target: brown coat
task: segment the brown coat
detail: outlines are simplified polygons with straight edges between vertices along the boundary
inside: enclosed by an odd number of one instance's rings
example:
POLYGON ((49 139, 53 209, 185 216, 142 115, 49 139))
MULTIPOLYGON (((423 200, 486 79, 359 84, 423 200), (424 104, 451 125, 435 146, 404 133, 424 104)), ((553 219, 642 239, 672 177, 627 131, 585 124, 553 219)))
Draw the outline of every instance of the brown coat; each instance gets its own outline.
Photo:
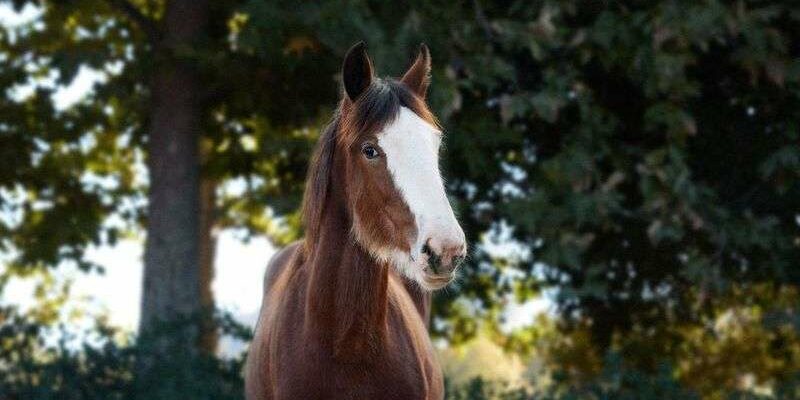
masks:
POLYGON ((435 121, 424 102, 430 63, 427 48, 423 47, 415 63, 401 81, 375 79, 363 45, 357 45, 349 52, 344 64, 343 78, 346 94, 332 122, 322 135, 309 170, 303 213, 306 225, 306 238, 279 252, 270 263, 265 281, 265 293, 254 339, 251 345, 246 368, 246 395, 249 400, 326 399, 369 399, 440 400, 444 396, 442 373, 427 331, 430 297, 398 275, 393 266, 379 262, 364 249, 373 246, 391 247, 407 251, 417 232, 413 216, 393 184, 386 166, 365 161, 359 147, 374 139, 383 126, 394 119, 401 107, 406 107, 434 125, 435 121))

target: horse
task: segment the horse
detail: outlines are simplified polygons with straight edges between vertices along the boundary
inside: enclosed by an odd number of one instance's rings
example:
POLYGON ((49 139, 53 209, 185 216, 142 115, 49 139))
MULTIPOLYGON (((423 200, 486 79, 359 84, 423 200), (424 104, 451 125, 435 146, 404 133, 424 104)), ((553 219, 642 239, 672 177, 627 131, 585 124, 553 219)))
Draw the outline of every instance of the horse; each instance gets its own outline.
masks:
POLYGON ((322 133, 309 167, 302 208, 306 236, 277 253, 268 265, 260 314, 246 362, 245 389, 248 400, 321 399, 442 399, 444 395, 442 372, 427 330, 430 308, 430 293, 450 283, 466 253, 466 239, 446 196, 437 161, 443 132, 425 101, 430 79, 430 53, 424 43, 402 79, 377 78, 363 41, 347 51, 342 68, 343 96, 331 121, 322 133))

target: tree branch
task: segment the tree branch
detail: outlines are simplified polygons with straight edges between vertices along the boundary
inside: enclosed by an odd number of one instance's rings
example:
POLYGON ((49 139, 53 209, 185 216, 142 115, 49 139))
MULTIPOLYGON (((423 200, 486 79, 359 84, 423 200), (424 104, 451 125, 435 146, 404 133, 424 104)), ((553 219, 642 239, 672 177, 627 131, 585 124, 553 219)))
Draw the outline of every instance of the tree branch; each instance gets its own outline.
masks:
POLYGON ((128 0, 108 0, 111 7, 123 13, 137 25, 153 43, 155 42, 159 36, 158 28, 154 20, 151 19, 145 15, 133 4, 128 0))

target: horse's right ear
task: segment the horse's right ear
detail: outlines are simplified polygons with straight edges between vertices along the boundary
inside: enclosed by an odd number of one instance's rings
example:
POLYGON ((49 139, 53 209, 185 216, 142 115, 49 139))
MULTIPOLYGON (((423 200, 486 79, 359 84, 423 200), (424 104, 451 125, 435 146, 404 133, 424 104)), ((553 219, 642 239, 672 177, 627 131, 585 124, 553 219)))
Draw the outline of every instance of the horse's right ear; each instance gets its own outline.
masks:
POLYGON ((421 98, 425 99, 430 82, 431 59, 429 49, 425 44, 420 44, 418 55, 410 68, 400 80, 405 84, 421 98))
POLYGON ((372 82, 373 78, 373 69, 372 64, 366 51, 366 46, 363 42, 359 42, 350 48, 345 57, 342 70, 342 76, 345 92, 350 101, 354 102, 372 82))

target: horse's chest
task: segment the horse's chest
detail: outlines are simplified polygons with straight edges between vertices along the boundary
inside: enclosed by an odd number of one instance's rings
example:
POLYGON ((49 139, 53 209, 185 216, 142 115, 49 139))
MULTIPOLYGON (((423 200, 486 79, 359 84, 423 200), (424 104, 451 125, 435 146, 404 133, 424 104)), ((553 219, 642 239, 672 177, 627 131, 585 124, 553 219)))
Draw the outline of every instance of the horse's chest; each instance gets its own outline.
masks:
POLYGON ((309 316, 301 302, 293 303, 293 307, 283 308, 280 318, 272 319, 270 323, 275 326, 266 355, 269 364, 265 398, 272 400, 295 399, 355 399, 440 400, 444 397, 441 371, 423 322, 411 299, 397 282, 390 280, 386 326, 374 327, 380 338, 361 341, 363 332, 349 332, 360 350, 341 354, 342 346, 334 328, 302 328, 314 325, 305 318, 309 316))
POLYGON ((369 359, 343 361, 331 356, 316 354, 298 370, 284 372, 278 380, 281 387, 279 399, 357 399, 438 400, 442 399, 441 377, 431 354, 426 353, 420 354, 403 339, 394 337, 393 350, 405 350, 405 352, 388 352, 369 359))
POLYGON ((274 399, 355 399, 440 400, 443 396, 441 372, 426 333, 408 329, 406 316, 392 311, 389 321, 389 332, 381 346, 372 353, 363 355, 354 354, 346 360, 336 356, 321 343, 310 341, 296 349, 301 351, 279 362, 285 368, 278 368, 276 382, 279 387, 274 399), (304 361, 297 363, 299 357, 304 361))

